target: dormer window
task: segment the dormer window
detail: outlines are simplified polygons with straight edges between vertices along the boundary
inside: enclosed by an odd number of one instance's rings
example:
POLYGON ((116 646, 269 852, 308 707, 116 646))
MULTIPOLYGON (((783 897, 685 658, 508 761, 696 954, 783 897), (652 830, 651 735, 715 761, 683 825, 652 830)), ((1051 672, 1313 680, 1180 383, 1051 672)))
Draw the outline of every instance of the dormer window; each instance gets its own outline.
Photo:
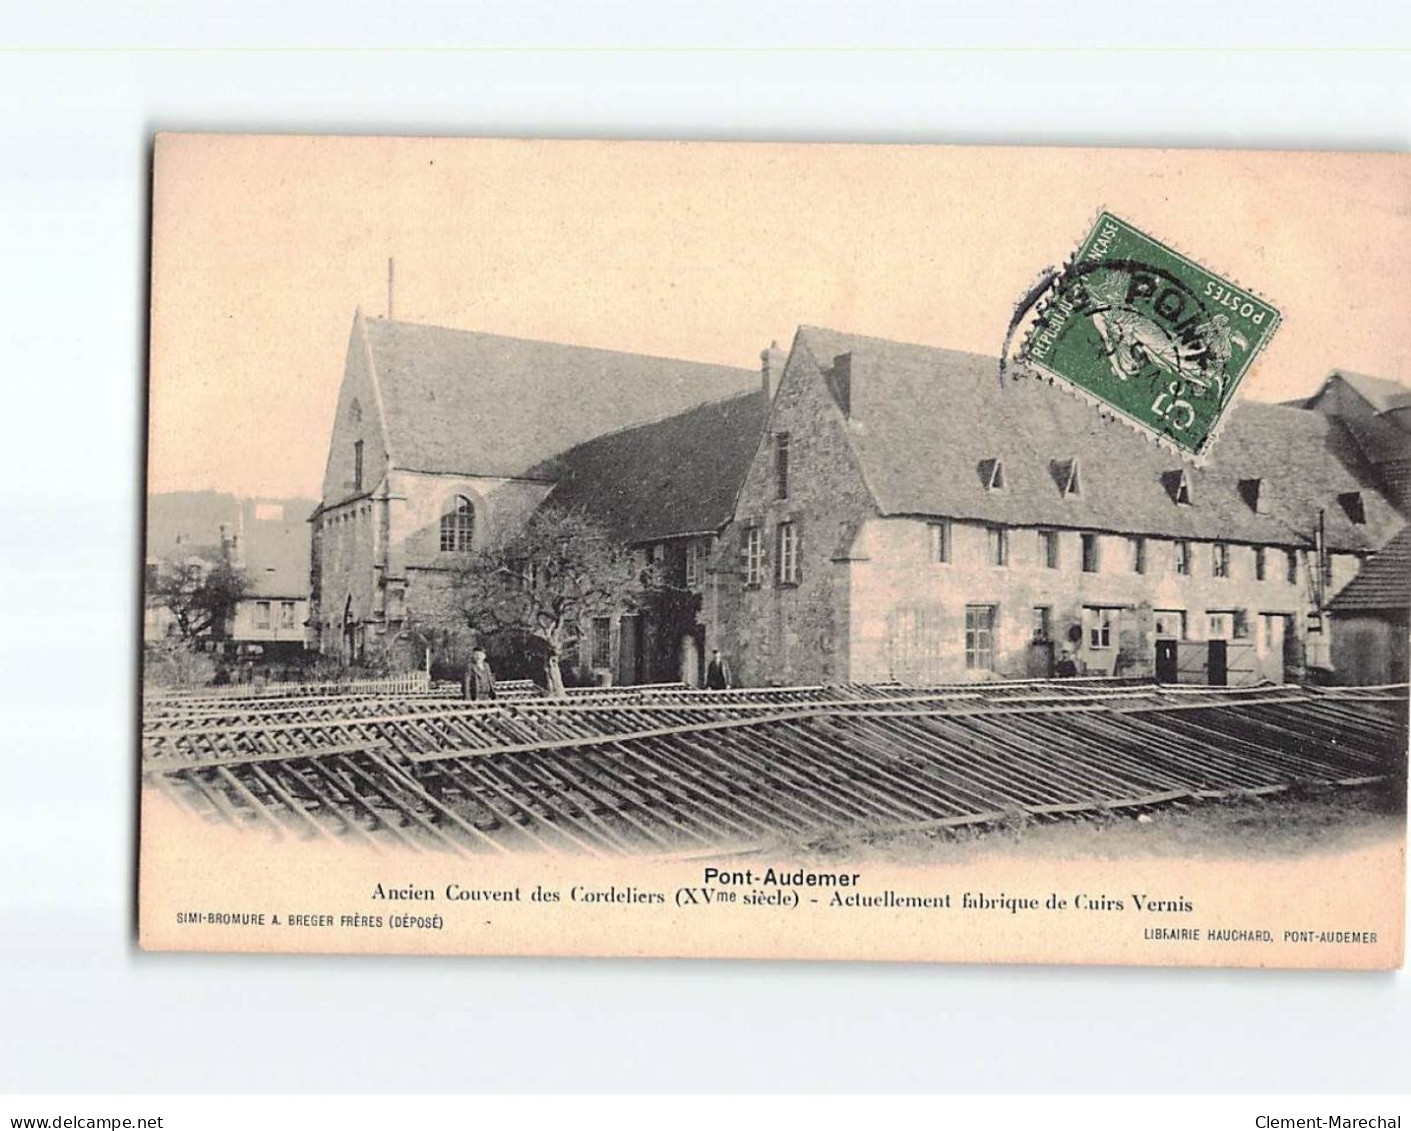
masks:
POLYGON ((1342 492, 1338 497, 1338 501, 1352 523, 1356 525, 1365 524, 1366 520, 1364 497, 1360 491, 1342 492))
POLYGON ((995 458, 980 461, 980 474, 986 490, 1003 490, 1005 486, 1004 468, 1002 460, 995 458))
POLYGON ((1186 471, 1182 468, 1177 479, 1174 494, 1175 502, 1179 505, 1191 506, 1193 501, 1190 480, 1186 471))
POLYGON ((1272 488, 1268 481, 1261 478, 1240 479, 1239 489, 1242 496, 1247 504, 1254 513, 1263 514, 1269 513, 1272 496, 1272 488))

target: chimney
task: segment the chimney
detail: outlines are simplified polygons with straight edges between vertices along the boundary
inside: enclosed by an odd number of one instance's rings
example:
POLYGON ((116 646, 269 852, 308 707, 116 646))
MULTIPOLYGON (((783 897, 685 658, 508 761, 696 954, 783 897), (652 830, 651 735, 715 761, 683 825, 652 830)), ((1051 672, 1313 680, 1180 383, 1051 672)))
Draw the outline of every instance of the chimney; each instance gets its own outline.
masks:
POLYGON ((761 352, 761 387, 766 411, 770 405, 779 383, 787 357, 775 339, 767 349, 761 352))

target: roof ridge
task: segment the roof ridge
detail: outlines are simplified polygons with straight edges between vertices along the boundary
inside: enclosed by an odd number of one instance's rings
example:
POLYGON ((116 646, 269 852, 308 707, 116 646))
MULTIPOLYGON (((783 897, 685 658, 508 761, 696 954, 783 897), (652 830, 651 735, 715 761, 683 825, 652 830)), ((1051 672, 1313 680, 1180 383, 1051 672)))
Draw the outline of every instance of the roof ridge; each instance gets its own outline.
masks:
POLYGON ((992 355, 921 342, 890 338, 831 328, 823 326, 801 323, 798 328, 800 333, 817 332, 867 343, 924 350, 953 357, 961 357, 996 365, 1000 362, 998 355, 992 355))
POLYGON ((580 352, 641 359, 754 373, 753 367, 732 365, 724 363, 579 344, 544 338, 535 338, 454 327, 431 323, 364 315, 365 325, 381 328, 405 327, 417 330, 428 330, 486 340, 521 343, 530 345, 549 346, 580 352))

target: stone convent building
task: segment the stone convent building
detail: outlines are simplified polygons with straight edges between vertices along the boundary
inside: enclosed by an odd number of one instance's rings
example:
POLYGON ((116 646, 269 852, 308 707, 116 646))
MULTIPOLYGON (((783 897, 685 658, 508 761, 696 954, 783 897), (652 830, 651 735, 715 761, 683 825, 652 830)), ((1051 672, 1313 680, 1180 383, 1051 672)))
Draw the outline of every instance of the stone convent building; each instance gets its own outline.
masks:
POLYGON ((1239 402, 1209 462, 1198 470, 1071 397, 1034 380, 1000 380, 995 359, 802 326, 787 352, 771 346, 757 371, 630 355, 375 319, 355 315, 320 504, 313 520, 312 630, 321 649, 354 657, 398 639, 411 619, 426 623, 445 612, 445 561, 551 500, 588 507, 640 555, 662 561, 676 584, 700 594, 699 622, 679 640, 661 641, 644 616, 615 616, 584 627, 578 674, 625 683, 697 678, 710 648, 720 647, 744 685, 892 680, 921 683, 1048 675, 1066 657, 1087 673, 1156 674, 1159 678, 1234 683, 1297 678, 1330 662, 1322 611, 1368 557, 1400 531, 1411 442, 1388 382, 1361 379, 1379 403, 1358 405, 1351 375, 1335 374, 1320 393, 1296 406, 1239 402))

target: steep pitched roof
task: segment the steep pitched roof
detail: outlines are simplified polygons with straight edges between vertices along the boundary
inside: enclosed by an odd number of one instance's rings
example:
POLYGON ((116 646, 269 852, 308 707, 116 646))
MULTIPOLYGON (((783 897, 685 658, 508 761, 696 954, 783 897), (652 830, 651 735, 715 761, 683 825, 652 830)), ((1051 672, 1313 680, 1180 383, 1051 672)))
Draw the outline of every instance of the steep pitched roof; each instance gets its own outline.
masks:
POLYGON ((1407 526, 1381 550, 1369 559, 1358 574, 1329 604, 1330 611, 1337 613, 1372 611, 1397 611, 1404 614, 1411 605, 1411 526, 1407 526))
POLYGON ((310 530, 306 517, 302 516, 275 520, 261 519, 245 521, 242 532, 241 557, 250 587, 250 596, 258 598, 296 598, 308 596, 310 587, 310 530))
POLYGON ((760 378, 753 370, 623 353, 372 318, 362 319, 382 401, 393 466, 409 470, 517 477, 551 456, 587 439, 756 387, 760 378))
POLYGON ((1393 507, 1376 490, 1376 478, 1341 423, 1317 412, 1247 401, 1237 403, 1210 459, 1202 469, 1188 469, 1192 504, 1178 504, 1171 486, 1184 461, 1138 435, 1125 423, 1103 420, 1093 408, 1038 380, 1000 378, 995 358, 802 326, 796 340, 823 372, 842 354, 851 354, 850 436, 877 504, 882 513, 937 515, 1016 525, 1075 527, 1190 539, 1308 544, 1324 511, 1329 546, 1361 551, 1379 548, 1403 523, 1393 507), (1081 458, 1082 491, 1065 497, 1054 470, 1081 458), (977 468, 996 457, 1004 461, 1006 490, 986 490, 977 468), (1365 523, 1357 524, 1337 498, 1354 491, 1364 494, 1365 523), (1239 481, 1254 479, 1272 488, 1257 514, 1239 481))
POLYGON ((1379 413, 1411 405, 1411 390, 1397 380, 1367 375, 1344 370, 1335 370, 1328 379, 1340 378, 1374 408, 1379 413))
POLYGON ((1350 415, 1344 416, 1340 415, 1336 417, 1348 431, 1367 460, 1373 464, 1381 464, 1399 460, 1411 459, 1411 434, 1392 422, 1393 417, 1379 415, 1360 419, 1350 415))
POLYGON ((602 436, 576 446, 532 470, 533 475, 558 481, 547 501, 568 506, 583 506, 600 517, 618 536, 629 542, 657 541, 671 536, 713 531, 728 523, 736 496, 758 444, 765 408, 761 389, 749 393, 702 405, 665 419, 602 436))

